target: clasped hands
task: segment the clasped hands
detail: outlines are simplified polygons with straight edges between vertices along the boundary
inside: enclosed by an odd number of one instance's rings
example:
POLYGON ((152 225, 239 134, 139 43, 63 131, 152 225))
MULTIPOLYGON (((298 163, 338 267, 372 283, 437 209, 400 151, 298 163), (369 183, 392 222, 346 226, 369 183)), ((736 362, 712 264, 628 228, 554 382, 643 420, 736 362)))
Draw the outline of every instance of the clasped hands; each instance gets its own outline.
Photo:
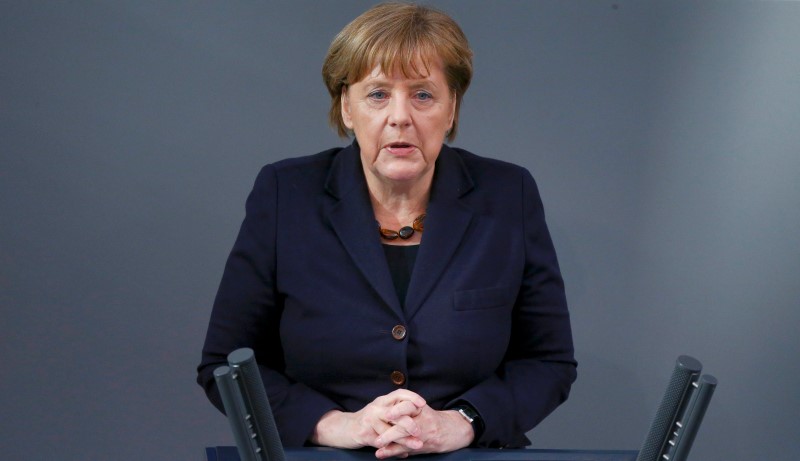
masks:
POLYGON ((375 455, 380 459, 395 457, 405 458, 412 454, 450 452, 469 445, 475 436, 472 427, 458 412, 452 410, 438 411, 431 408, 420 395, 405 389, 400 389, 378 398, 358 411, 351 413, 335 410, 325 413, 316 425, 311 441, 316 444, 331 447, 352 449, 370 446, 377 448, 375 455))

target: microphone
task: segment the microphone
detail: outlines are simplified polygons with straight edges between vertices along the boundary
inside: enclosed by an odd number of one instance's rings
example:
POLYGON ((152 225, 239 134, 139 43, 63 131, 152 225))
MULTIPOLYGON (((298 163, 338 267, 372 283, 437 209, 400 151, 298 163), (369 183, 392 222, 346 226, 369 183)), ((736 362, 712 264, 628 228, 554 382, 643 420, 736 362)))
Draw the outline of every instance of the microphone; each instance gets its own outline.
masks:
POLYGON ((710 375, 702 375, 697 383, 692 383, 693 388, 692 392, 692 396, 685 411, 680 420, 676 422, 676 428, 673 439, 668 440, 669 450, 666 454, 666 458, 670 461, 685 461, 695 438, 717 384, 717 379, 710 375))
POLYGON ((679 414, 686 399, 687 392, 702 370, 702 366, 699 361, 689 356, 683 355, 678 357, 672 375, 661 403, 651 424, 650 430, 637 457, 637 461, 670 461, 669 454, 667 456, 665 447, 669 447, 668 442, 673 427, 678 419, 679 414))
POLYGON ((225 410, 235 438, 241 461, 285 461, 284 452, 252 348, 241 348, 230 353, 227 358, 229 365, 218 367, 213 373, 220 392, 225 410))
POLYGON ((250 435, 251 435, 252 425, 248 421, 252 418, 244 413, 245 406, 235 380, 232 376, 232 372, 229 366, 220 366, 214 370, 214 375, 225 410, 226 415, 232 430, 237 447, 239 447, 239 454, 242 461, 257 461, 260 459, 256 450, 257 448, 252 446, 250 435))

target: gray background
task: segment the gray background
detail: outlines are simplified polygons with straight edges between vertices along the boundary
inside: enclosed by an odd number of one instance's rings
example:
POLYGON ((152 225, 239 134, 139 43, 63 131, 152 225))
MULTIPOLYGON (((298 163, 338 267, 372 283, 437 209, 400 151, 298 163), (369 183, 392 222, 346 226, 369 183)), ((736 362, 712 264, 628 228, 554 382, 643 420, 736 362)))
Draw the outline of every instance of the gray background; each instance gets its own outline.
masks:
MULTIPOLYGON (((675 358, 684 353, 698 357, 721 382, 691 455, 694 460, 800 460, 798 436, 800 240, 800 3, 551 1, 490 3, 435 1, 461 23, 475 50, 475 79, 464 103, 457 146, 527 166, 538 180, 568 287, 580 373, 569 401, 531 434, 537 447, 638 449, 660 400, 675 358)), ((318 73, 332 35, 372 2, 3 2, 0 8, 0 455, 5 459, 200 459, 205 444, 232 444, 227 424, 193 382, 212 299, 243 213, 244 200, 260 165, 288 156, 310 154, 342 143, 326 125, 327 96, 318 73)))

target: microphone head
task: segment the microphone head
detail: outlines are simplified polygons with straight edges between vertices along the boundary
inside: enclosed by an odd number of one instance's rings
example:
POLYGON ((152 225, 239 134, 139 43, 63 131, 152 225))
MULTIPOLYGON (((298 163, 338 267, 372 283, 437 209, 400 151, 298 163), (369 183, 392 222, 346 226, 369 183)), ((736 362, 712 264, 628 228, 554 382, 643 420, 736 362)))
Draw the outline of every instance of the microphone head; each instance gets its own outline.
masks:
POLYGON ((229 365, 234 366, 240 366, 246 363, 253 362, 255 361, 254 352, 251 348, 241 348, 233 351, 227 357, 229 365))
POLYGON ((215 379, 219 379, 223 377, 228 375, 230 372, 230 367, 226 366, 219 366, 214 370, 213 374, 215 378, 215 379))
POLYGON ((689 372, 694 373, 699 373, 702 369, 702 364, 696 359, 690 356, 686 355, 680 355, 676 361, 676 367, 679 367, 689 372))

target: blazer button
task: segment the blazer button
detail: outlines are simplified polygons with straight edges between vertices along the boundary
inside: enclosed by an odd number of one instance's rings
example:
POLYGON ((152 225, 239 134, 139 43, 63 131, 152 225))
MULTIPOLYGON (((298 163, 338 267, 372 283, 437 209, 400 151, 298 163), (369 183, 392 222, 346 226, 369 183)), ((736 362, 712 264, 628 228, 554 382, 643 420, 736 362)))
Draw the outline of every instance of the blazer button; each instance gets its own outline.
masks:
POLYGON ((404 339, 407 333, 407 332, 406 328, 402 325, 396 325, 392 330, 391 332, 394 339, 399 340, 397 341, 404 339))
POLYGON ((404 384, 406 379, 403 373, 399 371, 393 371, 390 376, 391 380, 395 385, 400 386, 404 384))

